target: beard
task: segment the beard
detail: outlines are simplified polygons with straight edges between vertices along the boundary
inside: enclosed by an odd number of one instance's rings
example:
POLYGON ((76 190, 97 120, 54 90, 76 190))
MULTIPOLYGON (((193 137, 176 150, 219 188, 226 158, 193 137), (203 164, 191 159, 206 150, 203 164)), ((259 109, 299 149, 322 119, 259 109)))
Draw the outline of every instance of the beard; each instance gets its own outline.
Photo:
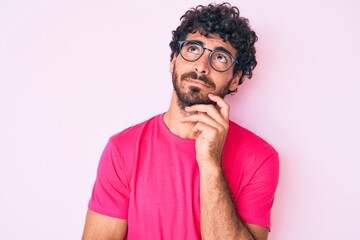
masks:
POLYGON ((216 86, 214 82, 209 78, 203 75, 199 76, 196 72, 190 72, 182 74, 179 79, 175 67, 175 65, 172 76, 172 83, 178 99, 178 105, 182 111, 186 107, 198 104, 209 104, 216 105, 216 103, 209 99, 208 94, 211 93, 220 97, 223 98, 229 93, 228 89, 231 83, 232 78, 227 84, 217 91, 216 91, 216 86), (196 86, 189 86, 187 90, 186 87, 182 85, 183 81, 190 78, 195 79, 201 81, 206 84, 211 91, 203 91, 205 90, 196 86))

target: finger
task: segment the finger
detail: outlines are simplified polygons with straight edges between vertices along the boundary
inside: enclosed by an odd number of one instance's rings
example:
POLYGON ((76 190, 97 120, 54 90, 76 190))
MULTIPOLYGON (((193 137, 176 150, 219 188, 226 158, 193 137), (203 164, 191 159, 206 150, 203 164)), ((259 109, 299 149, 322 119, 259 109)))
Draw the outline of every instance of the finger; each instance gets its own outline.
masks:
MULTIPOLYGON (((194 105, 190 107, 185 108, 186 113, 187 112, 190 112, 205 113, 219 123, 225 126, 226 124, 227 126, 227 121, 222 115, 215 107, 216 106, 205 104, 197 104, 199 105, 194 105)), ((195 115, 197 114, 192 114, 195 115)))
POLYGON ((198 122, 192 129, 190 135, 191 136, 196 139, 201 135, 201 137, 205 138, 209 138, 211 139, 215 137, 217 133, 217 129, 211 126, 201 122, 198 122))
POLYGON ((197 113, 199 114, 195 114, 187 116, 186 116, 180 119, 181 122, 192 122, 196 123, 200 122, 220 130, 224 128, 225 126, 215 120, 206 114, 202 113, 197 113))
POLYGON ((229 104, 222 98, 218 96, 213 94, 209 94, 208 97, 209 95, 210 100, 214 101, 220 109, 220 112, 224 119, 227 121, 229 120, 229 116, 230 108, 229 104))

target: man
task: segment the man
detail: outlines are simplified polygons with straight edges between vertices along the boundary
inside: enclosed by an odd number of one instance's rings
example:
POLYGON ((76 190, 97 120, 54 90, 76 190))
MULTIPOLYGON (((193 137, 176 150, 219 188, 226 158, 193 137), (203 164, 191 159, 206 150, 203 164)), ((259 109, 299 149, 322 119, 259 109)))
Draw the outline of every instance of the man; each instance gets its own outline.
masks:
POLYGON ((267 239, 270 223, 270 213, 278 180, 278 154, 271 146, 254 134, 229 120, 229 106, 223 98, 226 94, 235 92, 246 75, 249 79, 256 64, 254 44, 258 38, 249 26, 247 19, 240 17, 238 9, 227 4, 218 5, 199 6, 188 11, 181 17, 181 25, 174 31, 170 46, 172 51, 170 67, 174 89, 169 110, 144 122, 129 128, 111 137, 101 157, 84 229, 83 239, 263 239, 267 239))

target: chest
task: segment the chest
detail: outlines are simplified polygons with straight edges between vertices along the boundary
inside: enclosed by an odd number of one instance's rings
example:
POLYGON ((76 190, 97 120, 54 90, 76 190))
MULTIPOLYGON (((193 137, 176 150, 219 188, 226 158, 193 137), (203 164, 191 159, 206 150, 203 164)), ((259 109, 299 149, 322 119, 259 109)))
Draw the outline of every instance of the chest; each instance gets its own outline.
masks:
MULTIPOLYGON (((195 156, 195 151, 191 149, 186 151, 179 151, 178 147, 170 145, 162 145, 156 144, 152 146, 144 145, 142 150, 139 149, 135 157, 135 162, 130 183, 129 216, 129 226, 132 221, 137 227, 137 232, 144 232, 158 234, 158 233, 165 234, 161 237, 166 239, 165 235, 171 236, 173 232, 185 234, 183 239, 196 239, 200 233, 200 198, 199 194, 200 190, 199 171, 195 156), (183 233, 184 229, 188 230, 183 233), (191 236, 186 234, 194 234, 191 236)), ((159 236, 151 236, 156 239, 159 236)))

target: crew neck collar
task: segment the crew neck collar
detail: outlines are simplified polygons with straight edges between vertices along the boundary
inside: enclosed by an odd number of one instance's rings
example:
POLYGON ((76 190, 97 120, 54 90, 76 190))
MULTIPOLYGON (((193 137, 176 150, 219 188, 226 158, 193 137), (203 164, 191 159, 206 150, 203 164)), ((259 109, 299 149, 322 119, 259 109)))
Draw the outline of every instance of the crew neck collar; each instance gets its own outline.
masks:
POLYGON ((164 135, 168 138, 175 142, 183 144, 193 144, 195 143, 195 139, 181 138, 183 137, 178 136, 172 132, 170 130, 166 125, 164 119, 165 112, 158 116, 159 125, 164 135))

